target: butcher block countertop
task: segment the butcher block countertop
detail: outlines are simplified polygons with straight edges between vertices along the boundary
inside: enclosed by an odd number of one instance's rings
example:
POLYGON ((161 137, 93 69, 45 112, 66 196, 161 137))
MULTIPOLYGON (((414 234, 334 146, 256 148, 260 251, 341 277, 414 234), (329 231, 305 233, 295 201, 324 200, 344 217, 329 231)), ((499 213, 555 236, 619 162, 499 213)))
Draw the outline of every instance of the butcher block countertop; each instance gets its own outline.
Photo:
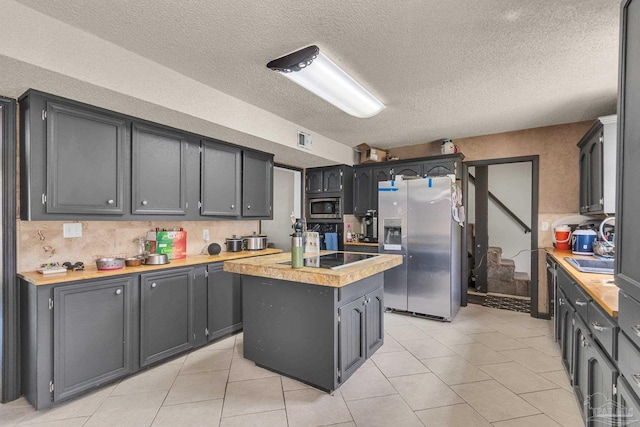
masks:
POLYGON ((109 277, 121 275, 152 272, 165 269, 221 262, 235 259, 261 256, 281 253, 282 249, 272 249, 268 248, 263 250, 232 252, 222 252, 217 255, 200 255, 188 256, 183 259, 171 260, 168 264, 158 265, 143 265, 136 267, 126 267, 116 270, 106 270, 98 271, 95 265, 85 265, 85 271, 69 271, 62 273, 49 274, 44 275, 36 271, 18 273, 19 277, 37 286, 55 284, 83 280, 99 279, 109 277))
POLYGON ((614 276, 606 274, 582 273, 564 259, 566 257, 576 258, 593 259, 591 256, 585 256, 575 255, 569 250, 558 250, 554 248, 546 248, 546 250, 571 277, 612 317, 618 317, 618 288, 613 282, 614 276))
MULTIPOLYGON (((372 258, 336 269, 305 267, 294 269, 289 265, 280 263, 291 261, 291 253, 283 253, 281 254, 227 261, 224 264, 224 270, 230 272, 253 276, 332 287, 342 287, 402 264, 402 255, 396 255, 382 254, 372 258)), ((320 255, 335 253, 335 251, 321 251, 320 255)), ((304 258, 315 256, 315 254, 305 254, 304 258)))

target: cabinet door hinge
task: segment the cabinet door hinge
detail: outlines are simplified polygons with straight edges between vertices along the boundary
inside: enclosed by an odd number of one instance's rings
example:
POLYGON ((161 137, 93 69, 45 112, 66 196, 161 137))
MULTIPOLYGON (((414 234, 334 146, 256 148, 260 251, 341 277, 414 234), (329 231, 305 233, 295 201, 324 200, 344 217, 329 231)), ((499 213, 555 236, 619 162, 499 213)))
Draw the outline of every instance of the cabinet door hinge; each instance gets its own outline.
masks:
POLYGON ((54 385, 53 381, 50 381, 49 385, 49 389, 50 393, 53 393, 54 389, 54 385))
POLYGON ((209 336, 209 332, 208 328, 205 328, 205 336, 209 336))
POLYGON ((43 193, 41 196, 41 201, 42 205, 45 205, 47 200, 47 198, 46 194, 43 193))
POLYGON ((47 114, 46 110, 42 110, 42 112, 41 117, 43 121, 46 120, 47 116, 47 114))
POLYGON ((601 134, 599 138, 599 142, 602 144, 604 142, 604 138, 602 134, 601 134))
POLYGON ((50 310, 52 310, 54 306, 54 302, 52 298, 49 298, 48 302, 48 306, 50 310))
POLYGON ((205 273, 204 277, 207 278, 209 277, 209 272, 207 271, 205 271, 205 273))
POLYGON ((600 206, 603 206, 604 202, 603 198, 602 198, 599 200, 600 206))
POLYGON ((337 313, 337 322, 339 323, 341 322, 341 318, 340 313, 337 313))
POLYGON ((203 151, 203 149, 200 145, 199 149, 199 153, 202 153, 203 151))
POLYGON ((202 208, 202 204, 201 201, 198 201, 198 208, 201 209, 202 208))
POLYGON ((185 202, 185 209, 188 209, 188 202, 185 202))
POLYGON ((338 367, 337 372, 337 379, 339 383, 341 380, 341 371, 338 367))

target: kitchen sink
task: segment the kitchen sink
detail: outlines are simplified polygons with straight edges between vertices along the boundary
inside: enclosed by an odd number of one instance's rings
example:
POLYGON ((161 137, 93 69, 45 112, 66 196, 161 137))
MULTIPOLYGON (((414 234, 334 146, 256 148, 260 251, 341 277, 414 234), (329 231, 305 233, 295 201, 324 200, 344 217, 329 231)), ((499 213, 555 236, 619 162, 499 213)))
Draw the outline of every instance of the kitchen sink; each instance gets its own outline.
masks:
POLYGON ((577 258, 565 257, 564 259, 568 262, 578 270, 582 272, 589 273, 610 274, 614 274, 614 259, 582 259, 577 258))

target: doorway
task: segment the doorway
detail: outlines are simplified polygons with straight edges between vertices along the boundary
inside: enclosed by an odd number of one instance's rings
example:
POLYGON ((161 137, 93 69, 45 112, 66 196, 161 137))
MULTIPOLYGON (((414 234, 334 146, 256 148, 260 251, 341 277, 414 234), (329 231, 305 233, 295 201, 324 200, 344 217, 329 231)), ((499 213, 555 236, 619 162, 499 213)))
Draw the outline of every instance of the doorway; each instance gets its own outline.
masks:
POLYGON ((521 157, 465 162, 468 170, 468 188, 466 193, 468 210, 467 247, 469 267, 468 282, 468 302, 517 311, 530 312, 533 317, 538 317, 538 255, 537 251, 538 195, 538 156, 521 157))
POLYGON ((300 218, 302 214, 302 170, 276 165, 274 169, 273 202, 273 220, 261 220, 261 233, 267 235, 270 247, 281 249, 285 252, 290 252, 291 248, 291 238, 290 236, 293 232, 291 218, 292 214, 296 218, 300 218))

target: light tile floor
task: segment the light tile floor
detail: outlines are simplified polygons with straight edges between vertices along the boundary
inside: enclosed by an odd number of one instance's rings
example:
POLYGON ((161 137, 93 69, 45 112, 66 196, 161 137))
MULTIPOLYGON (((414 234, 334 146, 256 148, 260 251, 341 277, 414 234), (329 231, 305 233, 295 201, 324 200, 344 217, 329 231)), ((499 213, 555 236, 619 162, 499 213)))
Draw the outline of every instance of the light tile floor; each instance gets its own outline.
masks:
POLYGON ((242 357, 242 334, 238 334, 49 410, 35 411, 24 398, 0 406, 0 425, 77 426, 357 426, 583 426, 577 404, 561 364, 557 346, 553 341, 552 322, 533 318, 527 314, 473 305, 463 308, 453 322, 446 323, 389 313, 385 314, 385 345, 339 389, 330 395, 288 378, 258 367, 242 357))

